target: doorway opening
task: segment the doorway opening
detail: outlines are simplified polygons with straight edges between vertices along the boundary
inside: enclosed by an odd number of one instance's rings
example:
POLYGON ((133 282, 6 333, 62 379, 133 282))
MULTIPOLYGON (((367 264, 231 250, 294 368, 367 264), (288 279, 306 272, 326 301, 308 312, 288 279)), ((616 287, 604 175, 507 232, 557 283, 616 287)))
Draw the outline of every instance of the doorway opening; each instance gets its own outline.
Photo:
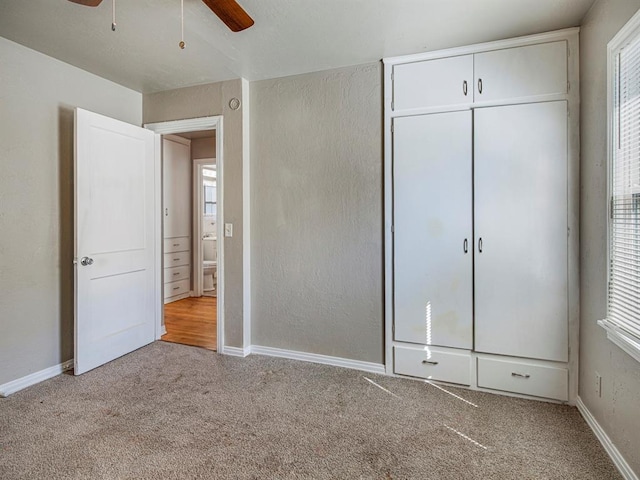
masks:
POLYGON ((162 135, 157 148, 161 151, 162 181, 161 197, 162 201, 162 264, 160 268, 162 275, 162 340, 220 351, 224 321, 222 295, 224 280, 223 276, 222 201, 222 147, 221 142, 222 116, 158 123, 145 126, 162 135))

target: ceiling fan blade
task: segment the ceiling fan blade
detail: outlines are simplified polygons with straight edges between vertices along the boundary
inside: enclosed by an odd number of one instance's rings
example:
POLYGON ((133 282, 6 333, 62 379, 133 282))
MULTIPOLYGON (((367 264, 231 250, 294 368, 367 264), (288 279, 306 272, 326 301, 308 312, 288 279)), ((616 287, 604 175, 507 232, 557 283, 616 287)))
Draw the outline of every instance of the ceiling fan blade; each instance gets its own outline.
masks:
POLYGON ((233 32, 238 32, 246 29, 250 27, 254 24, 254 21, 238 3, 234 0, 202 0, 233 32))
POLYGON ((69 0, 70 2, 86 6, 95 7, 99 5, 103 1, 101 0, 69 0))

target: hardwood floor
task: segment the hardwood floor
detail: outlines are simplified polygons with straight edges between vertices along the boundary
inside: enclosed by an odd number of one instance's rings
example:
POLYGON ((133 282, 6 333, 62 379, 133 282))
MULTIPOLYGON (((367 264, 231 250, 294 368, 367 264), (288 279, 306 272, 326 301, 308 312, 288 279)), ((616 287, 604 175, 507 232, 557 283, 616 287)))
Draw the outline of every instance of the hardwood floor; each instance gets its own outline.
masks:
POLYGON ((191 297, 164 305, 164 317, 167 333, 160 338, 164 341, 178 343, 206 348, 215 351, 217 347, 217 326, 216 322, 217 310, 217 297, 191 297))

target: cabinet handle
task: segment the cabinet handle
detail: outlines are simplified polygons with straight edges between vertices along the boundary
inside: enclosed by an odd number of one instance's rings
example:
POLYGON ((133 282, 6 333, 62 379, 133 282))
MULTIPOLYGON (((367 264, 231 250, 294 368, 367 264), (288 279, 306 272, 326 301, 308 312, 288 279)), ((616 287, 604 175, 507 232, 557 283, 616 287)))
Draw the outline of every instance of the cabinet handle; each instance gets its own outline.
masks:
POLYGON ((514 377, 524 378, 526 379, 530 378, 530 374, 522 374, 514 372, 513 372, 510 374, 514 377))
POLYGON ((465 79, 463 82, 463 92, 465 96, 467 96, 468 90, 467 82, 465 79))
POLYGON ((483 243, 482 238, 479 238, 478 243, 478 247, 479 253, 482 253, 483 249, 483 243))
POLYGON ((468 240, 469 239, 465 238, 463 244, 463 249, 465 254, 469 253, 468 252, 468 240))
POLYGON ((177 290, 181 287, 173 287, 173 290, 177 290))
POLYGON ((176 247, 180 245, 179 243, 174 243, 173 246, 176 247))
POLYGON ((180 272, 177 272, 173 273, 173 277, 174 276, 180 275, 180 272))
POLYGON ((434 365, 432 366, 438 365, 438 362, 431 361, 425 360, 424 361, 423 359, 422 364, 429 365, 434 365))
POLYGON ((481 95, 482 93, 482 79, 480 79, 482 78, 478 79, 478 90, 481 95))

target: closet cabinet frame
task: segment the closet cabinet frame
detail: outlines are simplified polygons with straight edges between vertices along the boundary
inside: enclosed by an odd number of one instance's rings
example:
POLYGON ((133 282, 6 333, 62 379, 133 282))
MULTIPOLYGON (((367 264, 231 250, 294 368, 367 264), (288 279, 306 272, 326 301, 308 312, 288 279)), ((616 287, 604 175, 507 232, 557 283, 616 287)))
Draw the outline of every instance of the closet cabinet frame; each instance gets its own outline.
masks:
MULTIPOLYGON (((481 107, 563 100, 567 101, 568 105, 567 199, 568 251, 567 279, 568 283, 568 316, 569 360, 567 364, 569 372, 568 404, 575 405, 578 389, 579 327, 579 163, 580 152, 579 121, 580 116, 579 93, 579 28, 571 28, 557 31, 419 54, 383 59, 384 69, 384 224, 385 246, 385 368, 388 375, 395 376, 393 347, 403 343, 394 341, 394 303, 393 281, 394 277, 393 186, 393 120, 398 117, 465 110, 481 107), (473 101, 472 95, 468 104, 445 105, 434 108, 423 108, 400 111, 393 111, 393 69, 394 65, 466 55, 551 42, 567 41, 567 70, 568 88, 566 94, 541 95, 494 101, 473 101)), ((538 397, 478 388, 476 360, 484 355, 472 351, 471 389, 531 399, 546 400, 538 397)))

